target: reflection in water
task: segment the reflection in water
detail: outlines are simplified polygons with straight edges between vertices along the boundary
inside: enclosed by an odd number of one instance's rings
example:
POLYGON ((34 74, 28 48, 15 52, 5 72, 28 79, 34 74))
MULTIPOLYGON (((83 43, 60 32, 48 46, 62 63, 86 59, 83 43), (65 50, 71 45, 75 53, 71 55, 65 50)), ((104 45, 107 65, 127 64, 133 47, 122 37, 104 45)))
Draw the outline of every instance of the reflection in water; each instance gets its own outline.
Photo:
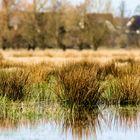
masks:
POLYGON ((114 109, 115 111, 116 112, 109 117, 112 117, 113 119, 113 123, 116 128, 117 126, 119 130, 121 128, 124 129, 126 131, 128 129, 137 129, 138 127, 138 123, 140 119, 139 116, 139 110, 140 112, 139 108, 133 107, 122 107, 114 109))
POLYGON ((40 103, 27 104, 19 103, 18 104, 14 103, 9 103, 11 104, 5 104, 5 105, 0 107, 0 129, 15 129, 21 125, 27 125, 29 124, 33 126, 34 125, 47 114, 46 106, 45 106, 40 103))
POLYGON ((79 139, 79 140, 83 139, 84 136, 84 139, 87 139, 92 136, 95 137, 96 137, 96 130, 99 126, 100 129, 100 121, 98 119, 100 115, 101 117, 101 111, 100 113, 99 109, 97 109, 93 111, 81 110, 74 110, 67 112, 69 111, 64 112, 63 115, 63 121, 62 123, 63 127, 63 131, 64 133, 71 132, 73 137, 73 139, 79 139))
MULTIPOLYGON (((44 140, 44 136, 52 140, 63 140, 61 139, 68 140, 88 140, 99 139, 104 140, 113 139, 114 133, 118 135, 123 132, 131 131, 131 129, 137 130, 134 132, 140 132, 139 128, 140 112, 139 107, 120 107, 118 108, 112 107, 104 109, 99 108, 92 110, 66 110, 58 107, 54 108, 50 108, 44 104, 40 104, 28 105, 18 105, 18 106, 14 104, 6 107, 6 105, 3 109, 0 109, 0 140, 3 135, 3 131, 7 131, 7 133, 12 132, 17 132, 18 129, 18 135, 21 136, 20 133, 23 134, 23 130, 24 130, 26 137, 21 139, 29 140, 31 132, 33 134, 33 138, 36 131, 41 134, 35 138, 39 140, 44 140), (105 137, 108 133, 111 138, 105 137), (29 131, 28 127, 32 127, 31 131, 29 131), (55 138, 50 136, 51 134, 55 136, 55 138), (26 132, 28 129, 28 133, 26 132)), ((10 140, 16 140, 12 137, 10 134, 10 140)), ((126 139, 130 139, 129 137, 126 139)), ((17 139, 20 140, 20 138, 17 139)))
POLYGON ((113 130, 117 131, 122 130, 126 131, 132 129, 137 130, 139 126, 138 123, 140 118, 139 117, 139 112, 138 108, 134 107, 120 107, 118 108, 113 107, 102 110, 97 109, 92 111, 82 110, 77 110, 67 111, 63 112, 63 120, 59 125, 61 124, 62 126, 63 133, 67 134, 71 133, 74 139, 82 140, 83 139, 91 139, 92 136, 94 139, 98 139, 96 137, 99 133, 102 134, 102 130, 113 130))
POLYGON ((108 109, 107 108, 104 112, 103 110, 103 114, 105 117, 106 118, 108 127, 100 134, 98 134, 98 139, 103 140, 110 140, 108 139, 115 140, 125 140, 123 139, 132 140, 136 140, 140 139, 140 123, 140 118, 139 114, 140 112, 140 108, 138 107, 120 107, 114 108, 116 107, 112 107, 108 109))

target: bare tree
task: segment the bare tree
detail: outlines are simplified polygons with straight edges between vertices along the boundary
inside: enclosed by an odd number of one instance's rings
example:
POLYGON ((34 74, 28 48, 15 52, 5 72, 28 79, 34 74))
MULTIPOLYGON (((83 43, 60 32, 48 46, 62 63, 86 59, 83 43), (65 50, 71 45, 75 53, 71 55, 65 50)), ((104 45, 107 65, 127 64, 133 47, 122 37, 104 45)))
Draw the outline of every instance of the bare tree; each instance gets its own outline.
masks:
POLYGON ((91 44, 97 49, 99 45, 101 45, 107 33, 107 29, 105 24, 95 19, 93 20, 90 18, 88 13, 91 9, 95 7, 99 12, 103 11, 105 12, 109 12, 111 8, 111 0, 106 0, 102 6, 101 10, 99 6, 104 0, 85 0, 84 3, 77 7, 72 6, 67 0, 61 0, 63 1, 57 0, 33 0, 30 5, 27 4, 28 2, 24 0, 3 0, 3 8, 5 12, 6 22, 6 29, 7 34, 4 35, 7 39, 9 35, 10 38, 16 42, 23 40, 27 41, 29 48, 34 48, 37 46, 41 48, 45 48, 49 46, 58 46, 65 50, 67 45, 71 42, 77 44, 85 44, 83 43, 91 44), (11 21, 13 15, 20 18, 20 24, 18 30, 14 31, 10 29, 10 25, 11 21), (91 3, 93 3, 93 7, 91 3))
POLYGON ((47 20, 48 19, 44 16, 46 11, 47 11, 48 0, 33 0, 32 3, 33 4, 29 4, 31 5, 27 7, 29 8, 25 10, 23 19, 22 28, 23 33, 22 33, 24 38, 26 39, 29 45, 28 44, 28 48, 33 48, 33 49, 38 46, 39 47, 44 48, 45 46, 45 40, 46 34, 45 36, 46 30, 44 27, 47 20))
POLYGON ((103 12, 108 13, 112 13, 113 9, 112 6, 113 8, 112 4, 112 0, 109 0, 105 3, 103 12))
POLYGON ((12 31, 11 20, 12 15, 14 10, 18 3, 17 4, 16 0, 1 0, 1 5, 2 11, 1 15, 2 13, 1 18, 2 18, 0 24, 1 31, 2 31, 0 35, 1 37, 2 42, 2 46, 3 48, 10 47, 12 44, 12 39, 14 35, 12 31))
POLYGON ((140 15, 140 5, 137 5, 134 11, 135 14, 140 15))
POLYGON ((85 42, 91 45, 93 45, 94 49, 97 50, 99 46, 103 44, 106 40, 107 37, 109 33, 108 29, 105 23, 106 18, 104 18, 112 15, 110 14, 104 14, 102 13, 106 12, 108 13, 111 9, 112 5, 110 0, 105 1, 101 0, 85 0, 85 2, 81 7, 82 12, 80 13, 83 13, 81 24, 80 23, 81 31, 80 38, 81 38, 80 42, 85 42), (88 11, 90 10, 91 10, 89 14, 88 11), (98 13, 93 13, 96 12, 98 13))
POLYGON ((86 4, 87 6, 87 10, 91 12, 100 13, 111 13, 112 11, 112 1, 110 0, 85 0, 84 5, 86 4))
POLYGON ((120 17, 124 18, 126 13, 127 8, 126 10, 126 4, 124 0, 122 0, 119 6, 119 13, 120 17))
POLYGON ((10 18, 11 16, 13 11, 17 10, 19 6, 18 5, 20 2, 20 0, 2 0, 1 2, 3 11, 5 14, 5 20, 7 28, 10 28, 10 18))

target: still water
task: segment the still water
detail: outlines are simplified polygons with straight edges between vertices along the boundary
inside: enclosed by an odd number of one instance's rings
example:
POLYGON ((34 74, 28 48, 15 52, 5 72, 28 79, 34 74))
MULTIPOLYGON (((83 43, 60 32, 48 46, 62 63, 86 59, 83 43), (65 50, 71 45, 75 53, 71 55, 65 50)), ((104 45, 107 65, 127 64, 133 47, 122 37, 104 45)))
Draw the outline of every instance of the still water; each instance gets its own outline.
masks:
POLYGON ((101 109, 97 109, 93 111, 64 111, 64 110, 59 112, 57 117, 50 116, 46 114, 41 117, 38 119, 31 120, 27 119, 21 117, 18 121, 14 120, 9 120, 7 116, 0 121, 0 140, 133 140, 140 140, 140 110, 139 108, 131 107, 124 108, 116 107, 118 108, 112 107, 108 107, 110 108, 101 109))

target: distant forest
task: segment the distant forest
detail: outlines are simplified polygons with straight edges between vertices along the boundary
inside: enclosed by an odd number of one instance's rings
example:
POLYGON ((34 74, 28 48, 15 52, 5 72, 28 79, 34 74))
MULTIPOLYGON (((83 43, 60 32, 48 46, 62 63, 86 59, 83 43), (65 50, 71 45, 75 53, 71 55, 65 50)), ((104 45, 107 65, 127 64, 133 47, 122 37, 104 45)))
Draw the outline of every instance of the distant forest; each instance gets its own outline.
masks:
MULTIPOLYGON (((81 50, 84 49, 92 49, 97 50, 99 46, 112 47, 118 46, 123 47, 127 46, 128 37, 125 33, 125 25, 129 18, 119 17, 114 17, 111 13, 111 1, 104 3, 100 8, 98 12, 89 12, 89 9, 91 9, 91 0, 87 0, 83 3, 78 6, 74 6, 65 0, 66 1, 49 0, 51 1, 45 0, 34 0, 30 3, 24 0, 1 0, 0 19, 0 45, 2 49, 13 48, 13 49, 22 48, 33 49, 38 48, 42 49, 51 48, 60 48, 64 50, 68 48, 76 48, 81 50)), ((98 7, 98 5, 94 5, 93 8, 98 7)))

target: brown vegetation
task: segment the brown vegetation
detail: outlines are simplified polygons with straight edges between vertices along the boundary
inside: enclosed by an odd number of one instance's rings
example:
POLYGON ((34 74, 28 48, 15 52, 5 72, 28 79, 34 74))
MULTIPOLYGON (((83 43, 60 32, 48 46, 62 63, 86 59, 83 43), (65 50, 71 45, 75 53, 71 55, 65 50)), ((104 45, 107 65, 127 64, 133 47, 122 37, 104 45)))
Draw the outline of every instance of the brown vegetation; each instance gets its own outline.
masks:
MULTIPOLYGON (((72 107, 79 107, 83 106, 91 108, 96 107, 100 104, 117 104, 121 105, 130 104, 136 105, 140 103, 140 96, 139 77, 140 68, 139 53, 136 52, 132 54, 137 58, 128 57, 130 52, 115 53, 111 51, 107 53, 99 52, 99 53, 83 51, 81 53, 69 51, 63 52, 61 50, 59 55, 56 51, 51 58, 47 56, 46 61, 37 61, 38 63, 20 63, 17 61, 20 57, 13 56, 13 54, 16 54, 16 50, 14 53, 10 53, 10 58, 14 57, 16 61, 11 62, 7 61, 9 56, 5 54, 7 52, 1 52, 5 59, 0 61, 0 92, 1 96, 6 96, 12 100, 22 100, 33 97, 37 99, 39 98, 42 100, 46 99, 46 97, 51 96, 55 97, 58 102, 62 105, 66 105, 72 107), (107 57, 106 61, 103 62, 102 53, 105 59, 107 57), (61 61, 56 61, 57 58, 61 58, 61 61), (123 58, 122 57, 125 53, 127 57, 123 58), (52 59, 51 62, 47 59, 52 59), (87 60, 84 59, 88 56, 87 60), (42 97, 45 96, 45 98, 42 97)), ((37 52, 32 53, 32 57, 27 54, 28 62, 32 58, 33 61, 37 56, 37 52)), ((46 52, 42 53, 40 51, 38 59, 45 58, 46 52)), ((21 53, 22 60, 23 58, 21 53)))
MULTIPOLYGON (((0 33, 0 40, 1 48, 5 49, 8 48, 18 49, 21 48, 33 49, 38 48, 42 49, 49 48, 62 48, 64 51, 68 48, 79 48, 80 50, 89 48, 93 48, 96 50, 101 46, 116 46, 119 41, 113 41, 116 40, 121 40, 120 35, 116 29, 115 19, 112 14, 108 13, 112 11, 107 10, 112 4, 105 1, 103 5, 107 7, 101 8, 106 9, 106 13, 88 13, 89 3, 86 1, 77 7, 73 6, 67 1, 60 1, 61 4, 59 4, 55 1, 51 0, 49 5, 47 0, 42 1, 40 0, 34 1, 29 4, 28 2, 12 0, 10 1, 2 0, 0 12, 0 28, 3 32, 0 33), (106 5, 110 5, 109 7, 106 5)), ((97 3, 99 2, 94 2, 97 3)))
POLYGON ((24 96, 25 88, 27 86, 28 82, 29 73, 27 73, 22 70, 23 71, 19 70, 15 70, 17 71, 12 71, 8 72, 2 71, 0 73, 0 92, 1 96, 5 96, 9 98, 11 100, 22 100, 24 96))
POLYGON ((78 63, 67 64, 63 66, 58 71, 56 78, 57 82, 56 90, 56 94, 60 103, 63 102, 67 105, 72 107, 76 106, 83 106, 92 107, 97 106, 100 99, 101 94, 99 90, 100 84, 97 73, 98 66, 96 63, 80 62, 78 63))

